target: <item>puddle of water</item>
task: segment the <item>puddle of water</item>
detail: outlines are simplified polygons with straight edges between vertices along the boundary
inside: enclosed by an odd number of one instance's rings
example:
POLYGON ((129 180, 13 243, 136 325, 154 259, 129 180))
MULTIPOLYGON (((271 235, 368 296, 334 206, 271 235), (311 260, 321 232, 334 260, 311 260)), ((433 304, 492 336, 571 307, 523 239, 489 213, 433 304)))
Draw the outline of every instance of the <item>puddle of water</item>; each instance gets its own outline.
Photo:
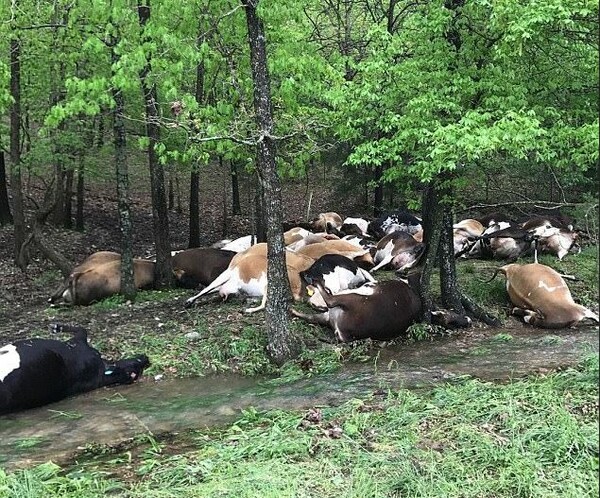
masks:
POLYGON ((222 375, 189 379, 176 379, 157 382, 150 380, 114 389, 102 389, 40 408, 0 417, 0 464, 8 469, 43 462, 51 459, 60 460, 92 443, 115 444, 140 434, 171 432, 226 424, 238 417, 241 410, 252 407, 258 410, 282 409, 306 409, 314 406, 339 404, 354 397, 364 396, 378 389, 423 388, 466 375, 487 380, 504 380, 534 372, 575 365, 584 357, 599 350, 598 327, 574 330, 554 331, 525 329, 506 333, 492 332, 476 337, 451 337, 380 350, 374 368, 373 362, 346 365, 339 372, 279 385, 260 379, 222 375))

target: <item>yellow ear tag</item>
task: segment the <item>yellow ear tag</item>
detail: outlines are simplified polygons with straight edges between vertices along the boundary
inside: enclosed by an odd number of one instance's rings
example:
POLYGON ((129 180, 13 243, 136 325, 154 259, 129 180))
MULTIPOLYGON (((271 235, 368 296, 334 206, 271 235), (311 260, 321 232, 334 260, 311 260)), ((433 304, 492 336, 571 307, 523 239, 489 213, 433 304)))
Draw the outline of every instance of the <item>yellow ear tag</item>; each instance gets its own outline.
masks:
POLYGON ((314 288, 312 287, 307 287, 307 293, 310 298, 314 293, 314 288))

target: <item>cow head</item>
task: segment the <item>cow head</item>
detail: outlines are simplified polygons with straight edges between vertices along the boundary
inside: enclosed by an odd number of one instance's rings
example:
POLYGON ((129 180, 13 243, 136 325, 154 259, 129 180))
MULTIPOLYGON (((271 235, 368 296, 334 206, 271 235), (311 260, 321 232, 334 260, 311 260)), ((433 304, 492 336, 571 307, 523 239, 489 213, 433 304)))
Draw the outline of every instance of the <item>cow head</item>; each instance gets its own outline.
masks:
POLYGON ((139 355, 132 358, 117 361, 113 363, 105 363, 105 370, 104 374, 103 385, 126 384, 130 384, 137 380, 142 374, 144 370, 150 366, 149 358, 145 355, 139 355))

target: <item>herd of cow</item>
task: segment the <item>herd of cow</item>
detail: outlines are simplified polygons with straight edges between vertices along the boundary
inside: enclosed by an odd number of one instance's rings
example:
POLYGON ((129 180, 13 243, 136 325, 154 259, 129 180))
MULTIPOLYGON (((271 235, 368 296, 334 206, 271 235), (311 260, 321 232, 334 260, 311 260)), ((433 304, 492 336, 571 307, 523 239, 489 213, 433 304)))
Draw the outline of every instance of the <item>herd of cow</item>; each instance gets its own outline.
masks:
MULTIPOLYGON (((403 276, 419 263, 425 249, 421 220, 406 211, 394 211, 373 220, 345 218, 334 212, 322 213, 310 223, 290 227, 284 234, 287 272, 294 300, 308 302, 317 312, 305 313, 292 308, 292 315, 309 322, 331 327, 341 342, 367 338, 386 340, 402 335, 421 316, 421 303, 418 291, 403 276), (399 278, 376 281, 375 272, 385 268, 394 269, 399 278)), ((563 277, 551 267, 537 263, 537 252, 551 252, 561 259, 571 252, 578 252, 577 232, 565 221, 555 217, 532 217, 518 223, 493 214, 480 218, 465 219, 454 225, 454 253, 457 258, 492 257, 511 261, 497 270, 505 275, 508 294, 514 307, 513 314, 522 317, 526 323, 542 327, 559 328, 571 326, 586 318, 598 321, 598 316, 574 301, 563 277), (532 254, 536 262, 522 265, 511 262, 526 254, 532 254)), ((150 363, 145 355, 114 363, 101 359, 100 354, 87 343, 87 336, 83 329, 60 326, 59 330, 75 332, 75 336, 67 342, 49 339, 33 339, 15 342, 0 349, 0 414, 45 404, 73 394, 112 384, 133 382, 150 363)), ((192 306, 203 296, 218 292, 223 299, 236 294, 261 298, 260 305, 244 310, 249 314, 265 308, 267 291, 267 245, 249 235, 232 241, 221 241, 210 247, 190 249, 174 252, 172 261, 175 279, 182 287, 203 289, 185 302, 186 307, 192 306)), ((103 250, 93 254, 77 266, 49 300, 53 305, 62 302, 74 305, 90 304, 120 291, 120 254, 103 250)), ((154 287, 154 262, 137 258, 134 262, 135 286, 141 289, 154 287)))

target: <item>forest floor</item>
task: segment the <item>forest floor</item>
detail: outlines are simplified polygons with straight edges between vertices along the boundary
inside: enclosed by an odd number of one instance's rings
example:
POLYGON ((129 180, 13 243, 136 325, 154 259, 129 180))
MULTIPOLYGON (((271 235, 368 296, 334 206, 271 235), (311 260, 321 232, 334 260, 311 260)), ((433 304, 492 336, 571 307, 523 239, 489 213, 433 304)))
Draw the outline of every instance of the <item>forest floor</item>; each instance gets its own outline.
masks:
MULTIPOLYGON (((49 324, 57 322, 76 324, 90 329, 90 341, 108 357, 125 355, 133 352, 160 353, 160 359, 153 361, 152 373, 163 373, 163 367, 174 374, 195 375, 210 370, 240 371, 244 373, 273 373, 254 349, 262 343, 261 336, 264 320, 262 314, 244 315, 239 300, 217 304, 213 303, 189 310, 184 309, 183 303, 193 292, 189 290, 153 291, 141 293, 135 303, 125 303, 117 297, 86 307, 50 307, 47 300, 63 279, 55 266, 36 252, 25 272, 13 264, 13 238, 11 226, 0 227, 0 342, 5 343, 26 337, 47 336, 49 324), (187 335, 198 336, 221 349, 219 359, 207 344, 205 353, 194 362, 190 358, 198 348, 180 340, 187 335), (240 353, 227 338, 246 344, 244 352, 240 353)), ((86 191, 85 232, 55 228, 49 223, 44 231, 48 242, 74 264, 80 262, 93 252, 104 250, 119 250, 120 233, 117 221, 116 193, 111 183, 97 179, 86 191)), ((242 215, 224 216, 225 205, 230 202, 227 192, 228 176, 215 165, 206 169, 206 175, 200 189, 202 245, 208 245, 224 237, 233 238, 251 233, 252 188, 249 181, 240 182, 242 215)), ((285 181, 282 190, 286 220, 305 220, 308 210, 311 217, 322 211, 335 210, 344 215, 367 215, 355 196, 336 191, 333 182, 327 180, 327 171, 322 171, 310 178, 285 181)), ((471 287, 471 294, 504 316, 506 327, 521 327, 520 323, 506 316, 508 306, 501 278, 486 286, 473 286, 478 280, 471 277, 491 274, 497 263, 488 261, 470 261, 459 264, 459 273, 471 287)), ((143 175, 132 178, 132 207, 134 223, 134 255, 146 259, 153 254, 151 206, 143 175)), ((188 227, 186 202, 177 200, 187 195, 175 195, 175 206, 181 202, 182 208, 171 210, 169 219, 172 249, 186 248, 188 227)), ((589 284, 575 283, 574 295, 598 311, 597 284, 589 284)), ((317 327, 295 323, 298 332, 305 335, 309 343, 319 344, 317 327)), ((593 280, 597 280, 597 251, 592 251, 588 272, 593 280)), ((478 324, 461 334, 479 334, 484 326, 478 324)), ((31 186, 29 193, 31 197, 41 197, 41 191, 31 186)), ((340 349, 350 356, 355 346, 340 349)), ((179 185, 179 192, 187 192, 187 186, 179 185)))
MULTIPOLYGON (((191 290, 153 291, 140 293, 135 303, 124 303, 117 298, 85 307, 49 307, 48 298, 63 280, 58 269, 38 252, 33 252, 31 260, 24 272, 13 263, 13 226, 0 227, 0 340, 2 344, 27 337, 48 336, 48 326, 54 322, 75 324, 88 328, 91 342, 107 356, 120 356, 140 346, 138 339, 140 335, 162 335, 165 341, 171 341, 165 335, 181 336, 198 330, 200 320, 203 330, 225 329, 234 334, 248 326, 262 326, 263 319, 260 313, 252 316, 243 315, 239 301, 184 311, 183 301, 193 294, 191 290)), ((94 252, 104 250, 119 251, 120 233, 117 218, 116 190, 110 181, 97 178, 87 187, 84 214, 85 230, 81 232, 55 227, 49 222, 44 229, 47 242, 75 265, 94 252)), ((223 238, 235 238, 252 232, 252 185, 247 177, 242 177, 240 184, 241 215, 224 214, 227 203, 231 203, 227 174, 215 165, 207 167, 200 188, 201 218, 200 222, 201 244, 207 246, 223 238)), ((330 183, 322 181, 326 174, 325 170, 312 179, 288 180, 282 187, 285 220, 305 220, 309 209, 311 217, 319 212, 334 209, 349 215, 366 214, 359 212, 351 197, 349 201, 335 193, 330 183)), ((141 258, 153 257, 151 201, 147 188, 147 179, 143 173, 132 177, 131 201, 134 229, 134 256, 141 258)), ((168 213, 172 250, 187 248, 189 230, 186 199, 188 186, 182 182, 175 187, 174 208, 168 213)), ((27 184, 27 198, 43 198, 43 191, 38 182, 27 184)), ((196 373, 198 369, 192 369, 188 374, 196 373)), ((32 209, 27 213, 31 219, 32 209)))

